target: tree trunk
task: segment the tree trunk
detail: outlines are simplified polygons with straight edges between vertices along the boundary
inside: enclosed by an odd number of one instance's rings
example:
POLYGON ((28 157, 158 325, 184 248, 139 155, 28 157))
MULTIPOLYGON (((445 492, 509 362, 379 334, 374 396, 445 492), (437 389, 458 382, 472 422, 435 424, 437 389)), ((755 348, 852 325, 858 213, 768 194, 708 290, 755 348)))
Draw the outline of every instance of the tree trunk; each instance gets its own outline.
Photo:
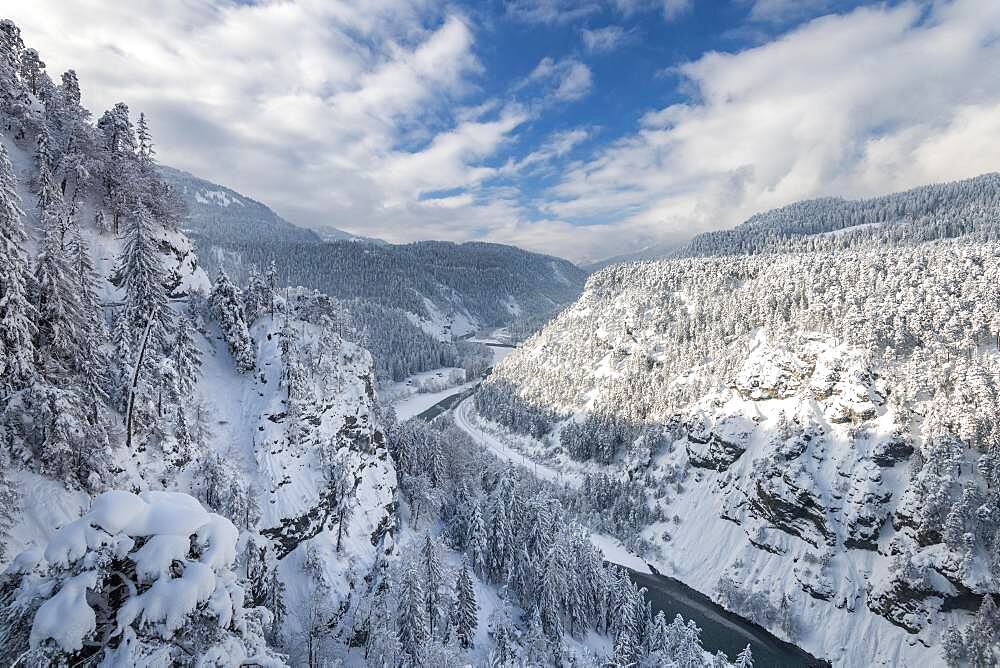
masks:
POLYGON ((126 450, 131 450, 133 417, 136 387, 138 382, 138 377, 147 347, 150 331, 156 314, 154 310, 148 319, 144 334, 142 343, 134 370, 130 389, 126 420, 126 450))

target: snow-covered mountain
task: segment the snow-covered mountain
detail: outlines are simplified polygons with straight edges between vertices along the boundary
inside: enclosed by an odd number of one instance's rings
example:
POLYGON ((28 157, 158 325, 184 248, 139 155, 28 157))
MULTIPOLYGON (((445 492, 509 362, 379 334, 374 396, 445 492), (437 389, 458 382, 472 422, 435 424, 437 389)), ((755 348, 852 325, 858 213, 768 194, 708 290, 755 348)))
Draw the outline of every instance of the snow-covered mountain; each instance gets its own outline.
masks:
POLYGON ((443 340, 463 336, 485 327, 500 327, 549 316, 575 298, 582 288, 586 273, 567 261, 498 244, 480 243, 421 242, 404 245, 378 244, 345 241, 317 243, 308 242, 268 243, 234 241, 226 244, 223 265, 233 276, 242 276, 250 266, 267 267, 274 263, 281 285, 302 285, 344 300, 358 300, 406 312, 426 332, 443 340))
POLYGON ((601 494, 603 475, 617 481, 620 498, 645 498, 644 509, 599 520, 663 571, 836 665, 938 665, 961 656, 990 656, 980 637, 998 637, 990 595, 1000 592, 1000 444, 997 417, 1000 376, 1000 245, 966 238, 898 247, 649 262, 608 268, 591 277, 581 298, 496 368, 475 397, 479 417, 515 451, 570 476, 590 475, 584 486, 601 494))
POLYGON ((990 173, 961 181, 923 186, 906 191, 862 200, 847 200, 840 198, 824 198, 799 202, 755 215, 733 229, 700 234, 672 256, 726 255, 796 249, 843 248, 865 245, 894 245, 970 235, 983 240, 1000 239, 1000 222, 997 212, 1000 207, 1000 173, 990 173))
MULTIPOLYGON (((183 171, 165 166, 159 166, 159 172, 165 182, 175 189, 187 207, 187 214, 184 225, 185 231, 203 247, 203 251, 235 240, 256 240, 271 243, 279 241, 310 241, 317 242, 322 238, 316 232, 290 223, 264 204, 224 186, 216 184, 183 171)), ((338 230, 334 231, 342 238, 352 238, 351 234, 338 230)))
POLYGON ((184 202, 188 210, 182 227, 196 243, 203 262, 211 275, 221 267, 240 283, 246 280, 252 267, 265 270, 274 262, 280 284, 317 289, 334 298, 363 301, 405 311, 425 332, 446 341, 486 327, 503 327, 519 321, 521 329, 530 328, 536 320, 546 318, 578 295, 587 274, 568 261, 497 244, 430 242, 399 245, 363 238, 330 227, 320 233, 292 224, 261 203, 232 190, 169 167, 159 167, 160 174, 184 202))

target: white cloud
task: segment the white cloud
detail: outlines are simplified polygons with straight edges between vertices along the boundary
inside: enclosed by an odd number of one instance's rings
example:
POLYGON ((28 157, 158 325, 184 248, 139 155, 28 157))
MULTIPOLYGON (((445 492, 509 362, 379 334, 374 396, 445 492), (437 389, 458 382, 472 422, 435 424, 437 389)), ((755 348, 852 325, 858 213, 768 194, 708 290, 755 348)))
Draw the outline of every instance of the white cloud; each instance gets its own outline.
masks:
POLYGON ((597 0, 506 0, 505 4, 508 15, 522 21, 532 23, 557 24, 569 23, 600 11, 602 3, 597 0))
MULTIPOLYGON (((935 181, 971 176, 1000 167, 1000 78, 989 75, 1000 60, 1000 4, 971 0, 875 7, 817 19, 771 42, 737 53, 711 53, 673 69, 691 94, 686 103, 648 111, 625 136, 601 145, 590 127, 558 127, 533 144, 524 130, 565 101, 579 100, 594 88, 593 74, 575 58, 544 58, 529 77, 503 94, 486 97, 478 87, 488 74, 475 56, 478 34, 471 21, 440 0, 293 0, 242 5, 189 0, 165 7, 161 0, 138 0, 128 3, 67 3, 56 0, 33 0, 6 8, 30 45, 39 49, 54 76, 73 66, 81 76, 86 103, 97 115, 120 99, 151 117, 161 160, 260 198, 297 223, 331 225, 390 240, 490 238, 579 259, 598 258, 735 224, 756 211, 819 195, 867 196, 935 181), (516 187, 523 176, 552 178, 554 186, 538 195, 516 187)), ((625 13, 656 10, 666 16, 682 5, 650 0, 537 0, 521 8, 586 10, 592 5, 625 13)))
POLYGON ((523 82, 519 85, 519 89, 534 84, 549 87, 549 96, 556 101, 565 102, 574 101, 582 98, 590 92, 592 85, 592 73, 588 66, 574 58, 567 58, 557 61, 550 57, 544 57, 523 82))
POLYGON ((693 7, 693 0, 613 0, 613 5, 626 16, 642 11, 659 10, 666 21, 672 21, 686 13, 693 7))
POLYGON ((781 23, 811 15, 815 15, 830 8, 830 0, 753 0, 750 13, 751 20, 760 22, 781 23))
POLYGON ((629 16, 641 12, 659 11, 665 20, 671 21, 686 13, 693 5, 693 0, 505 0, 504 4, 508 15, 524 22, 550 24, 565 24, 574 22, 609 9, 616 11, 625 16, 629 16))
MULTIPOLYGON (((474 54, 475 32, 467 19, 436 0, 303 0, 214 6, 200 0, 170 4, 149 0, 122 3, 64 3, 57 0, 38 0, 8 8, 27 42, 40 50, 54 76, 70 66, 80 73, 86 103, 97 115, 120 99, 150 117, 160 160, 233 187, 268 203, 296 223, 336 225, 358 233, 400 241, 432 237, 461 238, 498 225, 498 215, 518 216, 513 206, 486 206, 472 194, 443 202, 424 199, 430 191, 476 188, 497 170, 487 164, 528 116, 519 106, 482 98, 477 88, 483 69, 474 54), (456 215, 439 216, 445 206, 456 215)), ((551 85, 572 84, 568 70, 551 85)))
POLYGON ((599 150, 591 160, 576 162, 546 196, 540 207, 554 220, 599 220, 612 223, 617 235, 670 240, 736 224, 757 211, 820 195, 868 196, 937 181, 969 177, 1000 167, 1000 79, 986 75, 985 63, 1000 63, 1000 4, 963 0, 934 5, 926 16, 923 6, 913 4, 857 10, 847 15, 822 17, 768 44, 734 54, 710 53, 677 69, 694 91, 693 100, 648 113, 635 133, 599 150))
POLYGON ((615 25, 611 25, 605 27, 591 30, 586 28, 581 31, 583 42, 588 51, 593 52, 607 52, 615 50, 624 42, 628 35, 626 31, 623 27, 615 25))
POLYGON ((565 157, 575 148, 592 137, 594 133, 588 128, 574 128, 568 130, 555 132, 544 142, 540 148, 528 154, 518 161, 509 161, 500 172, 505 175, 534 172, 546 166, 551 171, 553 161, 565 157))

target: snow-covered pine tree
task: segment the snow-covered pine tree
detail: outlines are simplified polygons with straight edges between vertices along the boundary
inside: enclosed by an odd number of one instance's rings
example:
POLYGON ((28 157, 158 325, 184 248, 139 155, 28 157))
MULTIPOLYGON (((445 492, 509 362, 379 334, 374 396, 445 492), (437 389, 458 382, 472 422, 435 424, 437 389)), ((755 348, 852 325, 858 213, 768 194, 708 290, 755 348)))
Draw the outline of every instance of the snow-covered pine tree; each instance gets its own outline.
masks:
POLYGON ((126 104, 120 102, 103 114, 97 125, 102 141, 101 147, 103 154, 104 207, 112 213, 112 230, 118 235, 121 218, 130 214, 141 205, 141 193, 137 192, 135 186, 137 180, 136 153, 136 140, 133 126, 129 117, 129 110, 126 104))
POLYGON ((15 486, 8 476, 6 462, 0 461, 0 562, 4 562, 6 558, 6 551, 9 543, 10 531, 16 522, 20 509, 20 500, 15 486))
POLYGON ((99 420, 99 409, 108 399, 114 384, 108 369, 108 361, 102 347, 109 339, 98 294, 98 276, 90 256, 88 246, 78 225, 74 224, 70 231, 69 247, 70 263, 79 292, 80 336, 78 342, 76 365, 82 381, 84 395, 94 399, 93 421, 99 420))
POLYGON ((474 637, 478 624, 478 615, 479 609, 468 561, 464 559, 455 587, 456 595, 456 603, 455 608, 456 618, 452 621, 461 647, 468 649, 474 646, 474 637))
POLYGON ((249 333, 242 297, 237 287, 232 282, 224 270, 220 269, 210 295, 210 301, 212 309, 238 369, 244 372, 252 371, 256 363, 256 345, 249 333))
POLYGON ((265 645, 261 630, 268 613, 244 608, 244 595, 232 569, 238 532, 226 519, 206 512, 193 497, 177 493, 155 492, 138 495, 115 490, 96 497, 88 514, 58 530, 44 548, 22 552, 11 569, 0 616, 0 660, 11 665, 19 658, 28 665, 69 665, 76 662, 111 665, 185 665, 193 656, 212 665, 242 663, 251 659, 262 665, 281 666, 284 661, 265 645), (189 595, 175 595, 181 589, 189 595))
MULTIPOLYGON (((152 325, 147 345, 147 353, 157 357, 162 351, 166 342, 171 316, 164 282, 165 274, 153 234, 153 221, 148 210, 144 206, 139 206, 130 213, 121 253, 118 259, 118 275, 126 296, 126 314, 134 345, 140 344, 141 336, 151 319, 152 325)), ((143 351, 135 350, 137 355, 143 351)))
POLYGON ((734 668, 753 668, 753 659, 750 645, 748 644, 737 656, 734 663, 734 668))
POLYGON ((154 159, 155 151, 153 147, 152 137, 144 113, 140 112, 136 127, 136 134, 137 148, 136 157, 138 166, 143 176, 147 176, 152 175, 155 165, 154 159))
POLYGON ((272 284, 270 275, 262 275, 255 266, 251 266, 246 290, 244 294, 244 301, 246 320, 249 324, 254 323, 260 315, 271 309, 274 298, 274 288, 272 284))
POLYGON ((444 585, 444 576, 440 550, 436 540, 428 530, 425 534, 421 552, 421 575, 424 581, 425 604, 428 623, 428 636, 433 638, 439 621, 445 612, 442 602, 442 589, 444 585))
POLYGON ((69 262, 67 251, 63 218, 66 214, 61 197, 49 182, 43 186, 50 194, 41 218, 41 239, 34 269, 35 304, 38 315, 37 353, 39 370, 49 382, 63 381, 71 374, 78 371, 76 364, 79 346, 83 336, 79 286, 69 262))
POLYGON ((30 277, 25 248, 26 236, 21 223, 22 214, 16 190, 16 181, 6 148, 0 143, 0 400, 7 399, 14 392, 24 388, 34 372, 34 335, 36 331, 35 319, 37 314, 29 298, 30 277))
POLYGON ((284 621, 287 615, 287 608, 285 603, 286 587, 278 574, 277 567, 271 570, 271 579, 266 606, 272 613, 272 623, 268 631, 268 640, 271 644, 279 646, 283 645, 282 629, 284 621))
POLYGON ((412 658, 418 657, 423 645, 429 637, 428 629, 429 625, 427 614, 427 602, 422 582, 422 578, 415 565, 410 564, 401 573, 399 609, 397 624, 399 638, 403 651, 412 658))
POLYGON ((506 596, 506 592, 501 589, 501 596, 490 622, 490 635, 493 641, 493 646, 489 655, 490 666, 507 666, 513 664, 517 657, 513 626, 511 605, 506 596))
POLYGON ((0 111, 12 111, 17 103, 22 99, 24 95, 19 75, 19 70, 24 44, 21 37, 19 28, 10 19, 2 19, 0 23, 0 111))
POLYGON ((469 562, 474 571, 481 575, 485 575, 487 571, 489 554, 487 533, 479 499, 474 499, 472 503, 465 541, 469 562))
POLYGON ((946 664, 952 668, 957 668, 960 666, 965 665, 968 659, 968 653, 965 639, 960 631, 954 624, 950 624, 945 632, 942 643, 942 650, 946 664))
POLYGON ((615 639, 613 656, 615 665, 625 668, 636 665, 641 655, 641 648, 638 625, 640 621, 636 619, 634 606, 626 605, 622 609, 618 627, 618 632, 615 639))
POLYGON ((995 666, 1000 660, 1000 611, 997 607, 992 595, 988 593, 984 596, 979 609, 974 618, 966 628, 964 634, 970 663, 974 666, 995 666))
POLYGON ((188 423, 188 419, 183 404, 178 404, 176 411, 176 416, 174 426, 174 433, 175 445, 172 463, 175 468, 181 468, 192 460, 194 455, 193 438, 188 423))
POLYGON ((184 396, 190 396, 199 378, 201 366, 201 353, 194 339, 195 331, 189 315, 184 314, 178 320, 172 353, 173 360, 177 375, 179 389, 184 396))
POLYGON ((113 390, 112 395, 112 403, 120 412, 124 412, 127 406, 134 366, 132 335, 127 316, 123 308, 114 318, 110 336, 111 340, 113 363, 111 385, 113 390))
POLYGON ((20 66, 20 73, 22 80, 30 92, 34 95, 38 95, 40 91, 40 86, 45 68, 45 64, 39 56, 37 50, 31 48, 27 48, 22 51, 20 66))

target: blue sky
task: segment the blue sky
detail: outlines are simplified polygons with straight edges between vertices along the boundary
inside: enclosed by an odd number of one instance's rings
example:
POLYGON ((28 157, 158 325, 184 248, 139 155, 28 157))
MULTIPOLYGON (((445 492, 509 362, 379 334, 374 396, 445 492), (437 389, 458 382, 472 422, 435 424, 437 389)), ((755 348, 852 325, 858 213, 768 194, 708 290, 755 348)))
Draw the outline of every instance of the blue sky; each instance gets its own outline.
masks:
POLYGON ((314 0, 238 2, 136 0, 127 4, 37 0, 6 9, 55 75, 71 66, 79 72, 87 105, 97 114, 120 99, 150 117, 162 160, 265 201, 293 222, 318 227, 328 225, 397 242, 429 238, 501 241, 583 262, 682 240, 702 231, 730 227, 757 211, 820 195, 867 196, 995 170, 1000 164, 1000 78, 984 75, 1000 66, 1000 4, 992 0, 917 0, 881 3, 787 0, 314 0))

